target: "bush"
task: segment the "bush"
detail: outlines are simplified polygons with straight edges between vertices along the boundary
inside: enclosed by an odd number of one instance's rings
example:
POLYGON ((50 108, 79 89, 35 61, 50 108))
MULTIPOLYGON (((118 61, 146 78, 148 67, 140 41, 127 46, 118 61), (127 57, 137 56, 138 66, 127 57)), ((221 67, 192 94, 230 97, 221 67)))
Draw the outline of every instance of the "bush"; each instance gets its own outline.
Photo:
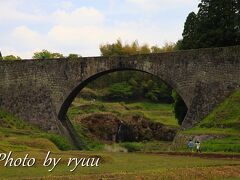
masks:
POLYGON ((44 137, 48 139, 54 143, 59 149, 64 151, 65 150, 69 150, 73 149, 72 145, 69 143, 67 139, 58 135, 54 134, 45 134, 44 137))
POLYGON ((111 100, 127 100, 131 98, 133 94, 132 90, 132 86, 130 85, 126 82, 121 82, 123 83, 116 83, 110 86, 108 90, 108 92, 106 96, 106 99, 111 100))
POLYGON ((172 95, 174 99, 173 109, 175 114, 175 118, 178 120, 178 124, 181 125, 186 115, 188 109, 185 103, 181 97, 174 91, 173 91, 172 95))

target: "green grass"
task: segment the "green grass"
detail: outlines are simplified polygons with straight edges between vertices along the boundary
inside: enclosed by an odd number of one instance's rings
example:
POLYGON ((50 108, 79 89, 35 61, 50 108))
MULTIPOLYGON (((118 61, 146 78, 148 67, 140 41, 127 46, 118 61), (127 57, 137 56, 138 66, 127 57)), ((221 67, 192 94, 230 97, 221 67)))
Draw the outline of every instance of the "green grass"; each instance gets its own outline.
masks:
POLYGON ((231 136, 227 137, 218 139, 214 139, 210 140, 204 142, 202 146, 202 150, 205 152, 229 152, 240 153, 240 136, 235 136, 237 137, 231 136))
MULTIPOLYGON (((206 159, 195 157, 171 156, 167 156, 154 154, 132 153, 105 153, 70 151, 69 152, 53 153, 51 157, 61 157, 62 159, 61 163, 51 173, 47 172, 49 168, 41 166, 46 154, 46 152, 33 151, 29 152, 13 152, 14 157, 24 157, 25 153, 29 153, 29 156, 37 158, 37 163, 35 167, 28 168, 24 167, 3 167, 3 162, 0 162, 0 178, 12 178, 19 179, 37 177, 44 177, 47 179, 68 179, 85 179, 84 176, 89 177, 86 179, 104 179, 102 176, 108 179, 119 179, 120 176, 123 179, 136 179, 137 176, 142 176, 144 180, 146 177, 164 178, 169 177, 177 178, 186 176, 191 179, 195 178, 191 176, 196 176, 196 172, 199 177, 206 179, 207 177, 212 178, 212 176, 217 177, 225 177, 225 173, 229 174, 229 170, 236 172, 239 172, 240 162, 239 160, 225 159, 206 159), (96 156, 101 157, 102 160, 99 167, 78 167, 75 172, 70 172, 70 167, 67 167, 67 162, 69 157, 88 157, 91 156, 96 156), (213 170, 219 167, 222 170, 216 174, 208 173, 207 169, 213 170), (231 169, 229 169, 225 172, 223 168, 228 165, 231 169), (174 174, 170 174, 174 172, 174 174)), ((233 173, 230 177, 236 177, 237 175, 233 173)))
POLYGON ((61 150, 68 150, 73 148, 66 138, 53 133, 50 133, 44 132, 36 127, 35 127, 3 110, 4 109, 0 109, 0 150, 6 152, 11 150, 14 151, 18 151, 35 150, 44 149, 48 148, 48 149, 56 151, 60 149, 61 150))
POLYGON ((214 134, 235 135, 240 135, 240 90, 239 90, 234 93, 216 108, 215 108, 213 112, 211 113, 195 127, 191 129, 185 131, 185 133, 192 134, 214 134))
POLYGON ((215 108, 213 112, 209 114, 206 118, 193 128, 186 130, 181 133, 191 136, 198 135, 216 135, 220 137, 217 139, 209 140, 202 143, 202 147, 204 151, 209 152, 240 152, 240 90, 238 90, 229 97, 222 103, 217 107, 215 108))
POLYGON ((162 141, 151 141, 147 142, 148 141, 144 142, 126 142, 120 143, 120 145, 128 150, 128 152, 157 152, 168 151, 170 149, 171 143, 172 142, 162 141))
POLYGON ((172 111, 172 105, 170 104, 163 104, 144 101, 138 102, 127 102, 129 103, 121 102, 110 102, 96 101, 93 103, 84 99, 76 98, 71 106, 68 111, 68 116, 72 121, 76 116, 81 115, 85 115, 93 113, 109 112, 115 114, 115 115, 125 117, 123 116, 134 114, 140 114, 152 121, 163 123, 163 124, 171 126, 175 126, 179 127, 179 126, 173 112, 172 111))

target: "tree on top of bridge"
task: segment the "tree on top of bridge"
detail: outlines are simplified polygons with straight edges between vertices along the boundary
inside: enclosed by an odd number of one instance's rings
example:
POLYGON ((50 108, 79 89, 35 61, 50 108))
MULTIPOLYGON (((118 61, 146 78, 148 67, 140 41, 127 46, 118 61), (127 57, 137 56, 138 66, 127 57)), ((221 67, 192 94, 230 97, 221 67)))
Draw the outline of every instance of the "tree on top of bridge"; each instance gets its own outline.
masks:
POLYGON ((130 44, 125 43, 124 45, 120 39, 118 39, 115 43, 109 44, 104 44, 100 45, 100 51, 102 56, 120 56, 127 55, 142 54, 155 53, 166 52, 175 50, 175 43, 167 42, 165 43, 163 47, 160 47, 156 45, 154 46, 150 46, 147 44, 139 45, 138 41, 136 40, 130 44))
POLYGON ((35 59, 53 59, 60 58, 64 58, 63 54, 58 53, 54 52, 56 53, 53 53, 49 51, 44 49, 45 50, 43 50, 39 52, 35 52, 32 58, 35 59))
POLYGON ((8 56, 3 56, 2 59, 5 60, 20 60, 22 59, 18 56, 10 55, 6 55, 8 56))

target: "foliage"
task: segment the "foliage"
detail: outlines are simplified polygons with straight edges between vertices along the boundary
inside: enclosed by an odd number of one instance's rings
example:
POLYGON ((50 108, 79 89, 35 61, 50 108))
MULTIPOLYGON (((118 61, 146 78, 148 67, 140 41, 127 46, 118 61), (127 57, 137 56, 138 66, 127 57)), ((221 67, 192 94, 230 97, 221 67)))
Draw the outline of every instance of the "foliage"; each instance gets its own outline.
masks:
POLYGON ((191 12, 188 16, 185 23, 184 28, 184 30, 182 34, 183 38, 182 45, 181 49, 183 49, 192 48, 190 49, 196 48, 196 42, 194 41, 197 37, 196 36, 196 30, 197 16, 194 12, 191 12))
POLYGON ((178 124, 181 125, 186 115, 188 109, 182 98, 175 92, 177 91, 173 91, 172 93, 173 99, 174 97, 173 109, 175 114, 175 118, 178 120, 178 124))
POLYGON ((123 44, 121 40, 119 39, 114 43, 110 44, 106 44, 100 45, 100 49, 102 56, 120 56, 127 55, 142 54, 155 53, 166 52, 175 50, 175 44, 173 43, 168 43, 168 42, 162 47, 158 47, 157 45, 153 46, 150 47, 148 44, 140 45, 139 44, 137 40, 133 42, 130 44, 123 44))
POLYGON ((234 93, 222 103, 198 125, 201 127, 214 128, 232 128, 240 130, 240 108, 239 110, 240 104, 240 90, 239 90, 234 93))
POLYGON ((63 137, 56 134, 50 133, 46 134, 45 134, 42 136, 48 139, 54 143, 60 150, 69 150, 73 149, 72 145, 69 143, 67 139, 63 137))
POLYGON ((79 59, 77 58, 81 57, 81 55, 75 54, 70 54, 66 57, 69 59, 79 59))
POLYGON ((130 116, 136 115, 141 116, 145 118, 155 122, 159 122, 169 126, 179 127, 177 122, 172 111, 172 105, 170 104, 157 103, 155 102, 147 101, 143 99, 136 102, 135 101, 121 102, 111 102, 101 101, 100 99, 95 101, 96 102, 92 103, 84 99, 75 98, 75 99, 68 111, 67 115, 72 122, 76 122, 78 123, 79 118, 84 117, 87 115, 95 113, 104 113, 111 114, 111 113, 116 116, 121 118, 126 119, 130 116))
POLYGON ((2 109, 0 109, 0 124, 1 128, 5 128, 20 129, 30 130, 34 129, 33 127, 28 124, 24 121, 16 117, 2 109))
MULTIPOLYGON (((73 148, 68 141, 68 140, 63 137, 56 134, 50 133, 46 133, 22 120, 5 111, 1 109, 0 110, 0 134, 3 133, 5 137, 5 143, 14 142, 14 144, 18 144, 25 148, 25 149, 37 147, 39 148, 42 147, 40 146, 45 147, 47 144, 52 146, 51 148, 55 150, 56 146, 61 150, 68 150, 73 148), (50 141, 54 143, 56 145, 55 148, 51 145, 50 141), (11 136, 11 138, 7 139, 6 136, 11 136), (38 141, 36 140, 34 139, 38 139, 38 141), (26 137, 27 134, 27 139, 26 137), (40 141, 42 142, 37 142, 40 141)), ((19 150, 19 147, 15 147, 18 148, 19 150)))
POLYGON ((35 52, 32 58, 35 59, 51 59, 60 58, 64 58, 64 56, 62 54, 58 53, 53 53, 47 50, 43 50, 39 52, 35 52))
POLYGON ((193 11, 189 14, 185 23, 183 34, 183 39, 180 44, 180 49, 187 49, 200 48, 215 47, 237 45, 240 43, 240 16, 239 12, 240 8, 238 0, 201 0, 201 3, 198 5, 199 9, 198 13, 196 15, 193 11))
POLYGON ((240 90, 239 90, 234 93, 217 107, 194 128, 187 131, 191 131, 191 133, 197 132, 200 133, 208 133, 215 132, 219 134, 228 134, 230 135, 239 134, 240 126, 240 109, 239 111, 240 103, 240 90))
POLYGON ((216 135, 223 138, 214 139, 202 142, 203 151, 212 152, 240 152, 240 137, 239 133, 240 129, 240 90, 238 90, 235 92, 223 102, 218 106, 206 117, 196 126, 193 128, 183 131, 184 134, 196 135, 205 134, 212 135, 216 135))
POLYGON ((127 100, 131 98, 132 94, 132 86, 131 86, 126 82, 122 82, 120 83, 116 83, 110 86, 108 90, 108 94, 105 96, 110 100, 127 100))
POLYGON ((3 60, 21 60, 21 58, 19 56, 10 55, 2 57, 3 60))
POLYGON ((119 71, 121 72, 116 72, 100 77, 94 81, 90 83, 87 87, 93 89, 98 92, 103 92, 101 93, 104 99, 107 99, 106 95, 109 95, 106 93, 104 93, 104 91, 109 92, 109 88, 113 85, 117 83, 117 84, 122 82, 126 83, 130 87, 132 92, 130 97, 126 99, 140 99, 145 98, 152 101, 159 102, 172 103, 173 101, 171 94, 172 88, 168 86, 156 77, 146 73, 130 71, 119 71))
POLYGON ((240 153, 240 137, 236 136, 237 137, 232 136, 231 137, 227 137, 223 138, 209 140, 202 143, 202 151, 205 152, 231 152, 240 153))

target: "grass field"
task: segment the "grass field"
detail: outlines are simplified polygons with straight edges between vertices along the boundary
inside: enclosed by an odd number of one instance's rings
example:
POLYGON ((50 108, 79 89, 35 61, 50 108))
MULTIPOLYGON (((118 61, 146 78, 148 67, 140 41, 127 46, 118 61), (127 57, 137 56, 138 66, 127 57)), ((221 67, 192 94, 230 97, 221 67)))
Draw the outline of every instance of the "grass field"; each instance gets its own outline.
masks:
MULTIPOLYGON (((31 151, 29 152, 30 157, 37 157, 37 162, 36 166, 28 168, 29 167, 3 167, 2 161, 0 164, 0 175, 1 179, 8 178, 22 179, 26 178, 31 179, 35 178, 52 179, 100 179, 101 176, 104 179, 142 179, 166 179, 193 179, 197 177, 199 179, 227 178, 240 177, 240 160, 228 159, 206 159, 195 157, 191 157, 160 155, 136 153, 118 153, 88 152, 70 151, 53 153, 51 157, 61 157, 62 159, 61 163, 50 173, 48 171, 49 167, 43 167, 42 163, 47 152, 45 151, 31 151), (83 157, 94 156, 101 157, 102 160, 99 167, 78 167, 74 172, 70 172, 71 167, 67 167, 67 162, 69 157, 83 157)), ((14 157, 22 157, 28 152, 15 152, 14 157)))

